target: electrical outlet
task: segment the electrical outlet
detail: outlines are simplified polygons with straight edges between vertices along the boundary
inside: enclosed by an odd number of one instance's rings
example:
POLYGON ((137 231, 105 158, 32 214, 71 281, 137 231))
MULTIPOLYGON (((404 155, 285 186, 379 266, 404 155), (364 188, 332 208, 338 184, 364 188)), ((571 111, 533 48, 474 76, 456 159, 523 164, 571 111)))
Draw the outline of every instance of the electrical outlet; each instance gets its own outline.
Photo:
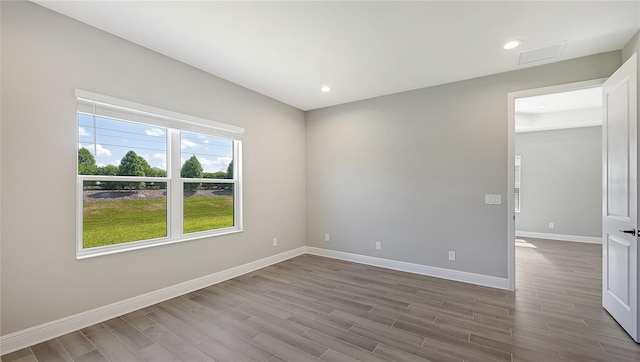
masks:
POLYGON ((380 242, 376 242, 375 246, 377 250, 380 250, 381 248, 381 244, 380 242))
POLYGON ((449 251, 448 254, 448 259, 451 261, 455 261, 456 259, 456 255, 455 251, 449 251))
POLYGON ((325 234, 324 237, 325 242, 329 242, 330 240, 330 236, 329 234, 325 234))
POLYGON ((278 240, 277 238, 273 238, 273 245, 275 248, 278 244, 278 240))
POLYGON ((554 222, 549 222, 549 224, 548 224, 550 229, 553 229, 554 227, 554 222))

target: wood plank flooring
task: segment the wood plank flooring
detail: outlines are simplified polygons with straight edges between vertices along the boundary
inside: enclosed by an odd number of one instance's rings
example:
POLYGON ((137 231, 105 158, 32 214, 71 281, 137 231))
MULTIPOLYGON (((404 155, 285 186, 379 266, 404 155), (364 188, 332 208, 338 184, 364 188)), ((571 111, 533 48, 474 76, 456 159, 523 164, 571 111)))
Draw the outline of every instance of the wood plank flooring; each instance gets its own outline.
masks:
POLYGON ((510 292, 314 256, 304 255, 260 270, 36 345, 4 356, 2 361, 263 361, 495 361, 640 361, 640 349, 601 307, 601 245, 527 239, 517 243, 517 292, 510 292))

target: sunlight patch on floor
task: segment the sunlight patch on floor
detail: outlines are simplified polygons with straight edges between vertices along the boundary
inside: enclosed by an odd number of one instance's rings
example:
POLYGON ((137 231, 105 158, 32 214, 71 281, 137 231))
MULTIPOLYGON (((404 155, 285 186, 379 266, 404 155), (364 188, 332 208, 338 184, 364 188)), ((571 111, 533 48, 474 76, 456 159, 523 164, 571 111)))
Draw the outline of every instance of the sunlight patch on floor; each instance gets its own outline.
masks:
POLYGON ((515 245, 518 247, 537 248, 535 245, 529 243, 525 240, 516 238, 515 241, 515 245))

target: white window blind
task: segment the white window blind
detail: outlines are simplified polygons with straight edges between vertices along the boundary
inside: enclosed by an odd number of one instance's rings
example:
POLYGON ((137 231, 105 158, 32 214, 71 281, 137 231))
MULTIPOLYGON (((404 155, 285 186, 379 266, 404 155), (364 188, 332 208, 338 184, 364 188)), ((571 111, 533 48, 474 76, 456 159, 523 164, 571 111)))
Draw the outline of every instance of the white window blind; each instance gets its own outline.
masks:
POLYGON ((78 113, 119 120, 154 125, 162 127, 173 128, 199 133, 204 133, 218 137, 233 140, 242 140, 242 136, 244 132, 244 128, 230 125, 206 119, 170 111, 98 94, 76 89, 76 95, 78 102, 78 113))

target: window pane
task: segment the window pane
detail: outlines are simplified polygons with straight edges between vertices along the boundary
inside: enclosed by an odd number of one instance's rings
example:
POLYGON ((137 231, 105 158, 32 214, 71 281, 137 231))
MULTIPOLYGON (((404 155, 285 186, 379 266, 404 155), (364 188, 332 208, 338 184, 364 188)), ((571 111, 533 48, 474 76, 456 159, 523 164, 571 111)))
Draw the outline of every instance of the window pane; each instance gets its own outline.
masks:
POLYGON ((85 175, 112 175, 158 177, 166 177, 167 132, 165 128, 121 121, 78 113, 78 132, 79 136, 78 173, 85 175))
POLYGON ((145 183, 137 183, 138 189, 122 190, 117 181, 102 182, 90 181, 83 181, 83 248, 88 248, 165 237, 167 236, 167 207, 166 182, 154 182, 152 186, 145 183))
POLYGON ((190 233, 230 227, 234 226, 233 184, 219 183, 184 183, 184 222, 183 226, 185 234, 190 233))
POLYGON ((181 133, 181 177, 186 178, 203 178, 222 179, 233 178, 233 141, 190 132, 182 132, 181 133))

